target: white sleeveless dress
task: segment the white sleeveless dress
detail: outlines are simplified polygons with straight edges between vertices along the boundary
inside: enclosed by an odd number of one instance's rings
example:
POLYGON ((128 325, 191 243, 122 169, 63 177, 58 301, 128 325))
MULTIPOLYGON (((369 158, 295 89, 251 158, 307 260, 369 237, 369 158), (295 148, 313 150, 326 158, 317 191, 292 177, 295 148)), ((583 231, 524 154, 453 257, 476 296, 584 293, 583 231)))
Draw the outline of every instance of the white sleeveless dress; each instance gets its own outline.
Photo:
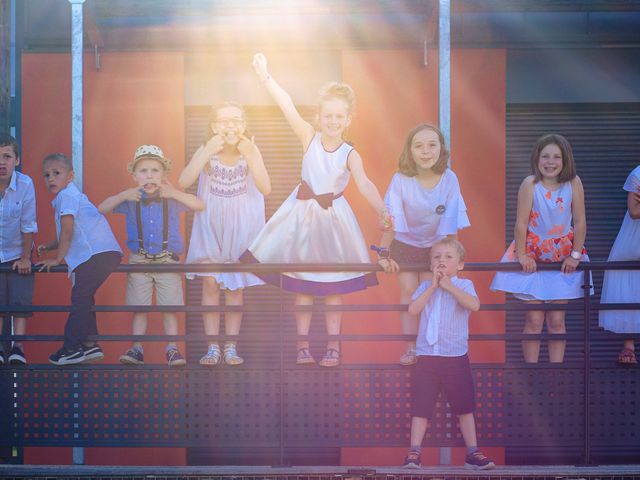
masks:
MULTIPOLYGON (((215 155, 209 161, 208 167, 202 170, 199 177, 197 196, 205 202, 205 210, 195 213, 186 263, 237 263, 240 256, 252 242, 265 224, 265 205, 263 196, 256 186, 245 159, 241 157, 235 166, 223 165, 215 155)), ((201 272, 186 274, 191 279, 197 276, 212 276, 223 289, 234 290, 265 283, 251 273, 237 272, 201 272)))
MULTIPOLYGON (((533 202, 526 236, 526 253, 538 262, 560 262, 570 255, 573 247, 572 208, 572 189, 571 182, 565 182, 555 191, 548 190, 539 182, 534 185, 533 202)), ((533 273, 515 272, 497 272, 490 287, 493 292, 497 290, 512 293, 521 300, 541 300, 545 301, 574 299, 583 297, 583 271, 566 274, 559 271, 537 271, 533 273)), ((513 241, 502 258, 500 262, 517 262, 515 247, 515 241, 513 241)), ((581 262, 590 260, 583 249, 581 262)), ((592 286, 589 294, 593 294, 592 286)))
MULTIPOLYGON (((605 272, 602 290, 601 303, 640 303, 640 270, 609 270, 605 272)), ((627 210, 621 227, 608 258, 609 261, 640 261, 640 219, 632 219, 627 210)), ((618 333, 640 333, 640 310, 599 310, 599 325, 607 330, 618 333)), ((631 172, 622 189, 628 192, 640 192, 640 165, 631 172)))
MULTIPOLYGON (((331 206, 325 208, 314 198, 298 199, 299 184, 268 221, 241 259, 242 262, 279 263, 371 263, 367 247, 355 215, 342 193, 349 182, 350 174, 347 165, 347 157, 354 148, 345 142, 333 152, 326 151, 321 142, 320 134, 316 133, 303 157, 301 177, 316 195, 330 194, 333 198, 331 206)), ((288 291, 322 296, 346 293, 363 289, 378 283, 374 272, 289 272, 282 274, 260 274, 261 278, 288 291)))

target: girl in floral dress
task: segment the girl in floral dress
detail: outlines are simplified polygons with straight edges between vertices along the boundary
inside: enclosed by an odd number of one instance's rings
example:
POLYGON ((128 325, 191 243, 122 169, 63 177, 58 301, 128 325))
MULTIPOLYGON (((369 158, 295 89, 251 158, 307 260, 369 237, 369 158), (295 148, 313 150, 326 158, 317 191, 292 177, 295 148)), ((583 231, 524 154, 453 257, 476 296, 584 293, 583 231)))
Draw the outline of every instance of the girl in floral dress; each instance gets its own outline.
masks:
MULTIPOLYGON (((501 261, 506 262, 520 262, 523 272, 497 272, 490 289, 508 292, 531 305, 542 303, 567 303, 568 299, 582 298, 583 294, 583 273, 575 271, 580 261, 588 261, 584 245, 586 234, 586 222, 583 186, 577 174, 571 146, 563 136, 556 134, 542 136, 535 144, 530 161, 532 174, 525 178, 519 189, 514 239, 501 261), (563 262, 559 271, 536 271, 536 262, 563 262)), ((541 333, 545 320, 549 334, 566 334, 564 310, 531 310, 525 313, 524 333, 535 334, 541 333)), ((525 363, 537 363, 539 358, 540 340, 527 340, 522 342, 525 363)), ((550 362, 563 362, 566 340, 550 340, 548 346, 550 362)))

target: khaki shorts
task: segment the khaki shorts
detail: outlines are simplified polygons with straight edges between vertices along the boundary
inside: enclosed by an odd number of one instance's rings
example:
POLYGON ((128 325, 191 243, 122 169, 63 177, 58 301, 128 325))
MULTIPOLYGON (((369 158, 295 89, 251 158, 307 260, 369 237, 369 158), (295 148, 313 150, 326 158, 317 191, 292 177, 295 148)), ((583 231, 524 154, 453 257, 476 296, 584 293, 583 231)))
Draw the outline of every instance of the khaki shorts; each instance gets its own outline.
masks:
MULTIPOLYGON (((151 305, 153 289, 155 286, 156 294, 156 305, 183 305, 184 299, 183 293, 182 276, 176 273, 157 273, 153 272, 137 273, 128 273, 128 278, 126 294, 126 305, 151 305)), ((154 260, 146 258, 142 255, 131 253, 129 259, 129 264, 176 264, 180 262, 168 257, 154 260)))

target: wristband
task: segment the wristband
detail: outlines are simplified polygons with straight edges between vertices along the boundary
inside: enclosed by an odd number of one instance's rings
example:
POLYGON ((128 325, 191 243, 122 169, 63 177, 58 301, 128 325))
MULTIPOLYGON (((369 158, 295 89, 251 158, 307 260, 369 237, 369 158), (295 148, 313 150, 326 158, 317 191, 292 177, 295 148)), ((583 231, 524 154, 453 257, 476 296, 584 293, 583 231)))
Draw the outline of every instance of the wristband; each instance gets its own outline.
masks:
POLYGON ((370 249, 376 252, 379 260, 382 259, 389 259, 390 257, 390 251, 387 247, 371 245, 370 249))

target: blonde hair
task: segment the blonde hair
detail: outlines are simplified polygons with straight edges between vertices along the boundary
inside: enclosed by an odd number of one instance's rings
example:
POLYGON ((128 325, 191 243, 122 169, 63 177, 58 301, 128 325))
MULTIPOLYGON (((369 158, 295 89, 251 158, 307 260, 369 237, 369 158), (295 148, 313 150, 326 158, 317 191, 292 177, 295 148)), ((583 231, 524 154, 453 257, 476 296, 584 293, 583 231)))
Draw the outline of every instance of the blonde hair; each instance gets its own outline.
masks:
POLYGON ((440 129, 433 125, 424 123, 413 128, 407 135, 402 152, 399 159, 399 172, 409 177, 413 177, 417 175, 417 166, 412 154, 411 150, 413 139, 418 133, 424 130, 431 130, 437 134, 440 145, 440 156, 432 168, 433 172, 437 174, 442 174, 448 167, 448 162, 451 155, 446 147, 444 136, 440 129))
POLYGON ((338 99, 342 100, 347 104, 349 113, 353 113, 355 109, 355 95, 351 86, 345 83, 337 82, 330 82, 321 89, 318 104, 318 111, 323 102, 334 99, 338 99))
POLYGON ((461 242, 454 238, 449 237, 445 237, 438 240, 431 246, 431 252, 437 246, 441 245, 446 246, 450 246, 454 247, 457 252, 459 256, 460 261, 464 261, 466 252, 464 247, 461 242))

